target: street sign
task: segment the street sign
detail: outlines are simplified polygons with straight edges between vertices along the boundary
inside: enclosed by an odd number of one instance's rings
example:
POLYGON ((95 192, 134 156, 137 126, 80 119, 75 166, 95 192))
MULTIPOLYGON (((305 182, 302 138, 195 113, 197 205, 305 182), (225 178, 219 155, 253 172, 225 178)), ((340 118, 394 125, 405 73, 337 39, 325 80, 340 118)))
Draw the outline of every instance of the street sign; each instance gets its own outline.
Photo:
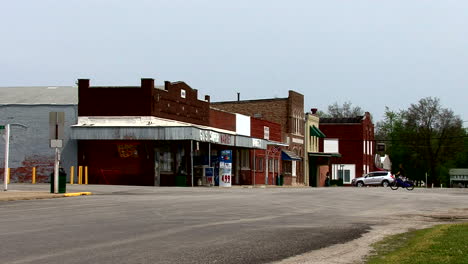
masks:
POLYGON ((64 139, 64 127, 65 117, 64 112, 49 112, 49 124, 50 130, 49 128, 50 134, 50 138, 51 140, 60 139, 64 139))
POLYGON ((5 126, 4 125, 0 125, 0 129, 3 129, 1 130, 5 129, 5 126))

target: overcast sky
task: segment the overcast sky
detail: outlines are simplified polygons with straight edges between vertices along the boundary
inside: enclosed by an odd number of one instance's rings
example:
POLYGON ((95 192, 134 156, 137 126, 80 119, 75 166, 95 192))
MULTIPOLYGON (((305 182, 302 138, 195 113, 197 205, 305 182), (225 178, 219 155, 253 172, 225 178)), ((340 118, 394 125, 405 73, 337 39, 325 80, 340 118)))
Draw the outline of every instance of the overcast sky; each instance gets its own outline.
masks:
POLYGON ((372 113, 376 122, 381 119, 386 106, 393 110, 405 109, 423 97, 431 96, 440 98, 443 106, 451 109, 464 120, 468 120, 468 0, 281 0, 239 0, 233 1, 211 0, 135 0, 129 1, 107 0, 20 0, 12 1, 2 0, 0 11, 0 86, 73 85, 78 78, 90 78, 92 85, 140 85, 140 78, 154 78, 159 85, 165 80, 185 82, 199 91, 199 98, 209 94, 212 101, 235 100, 239 91, 242 99, 257 99, 288 96, 288 90, 294 90, 305 95, 305 112, 314 106, 324 111, 330 104, 348 101, 372 113))

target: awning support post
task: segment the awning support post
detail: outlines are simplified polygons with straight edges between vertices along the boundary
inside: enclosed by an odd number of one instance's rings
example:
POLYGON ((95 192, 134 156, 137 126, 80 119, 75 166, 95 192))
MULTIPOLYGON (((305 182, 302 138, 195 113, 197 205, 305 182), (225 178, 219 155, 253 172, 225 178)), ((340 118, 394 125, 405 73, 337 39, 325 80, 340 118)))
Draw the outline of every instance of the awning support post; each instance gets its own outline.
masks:
POLYGON ((193 140, 191 140, 191 154, 190 152, 191 160, 191 186, 194 187, 194 171, 193 156, 193 140))

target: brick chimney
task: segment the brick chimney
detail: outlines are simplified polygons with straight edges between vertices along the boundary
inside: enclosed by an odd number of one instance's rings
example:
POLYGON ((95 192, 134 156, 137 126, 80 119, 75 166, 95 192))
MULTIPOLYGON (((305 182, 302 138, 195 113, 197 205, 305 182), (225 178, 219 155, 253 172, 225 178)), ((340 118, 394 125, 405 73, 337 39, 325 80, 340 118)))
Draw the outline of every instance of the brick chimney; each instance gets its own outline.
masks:
POLYGON ((167 92, 168 91, 171 84, 171 82, 169 81, 164 81, 164 88, 167 92))
POLYGON ((88 79, 78 79, 78 95, 79 99, 80 97, 84 98, 85 94, 86 94, 87 90, 90 86, 90 80, 88 79))

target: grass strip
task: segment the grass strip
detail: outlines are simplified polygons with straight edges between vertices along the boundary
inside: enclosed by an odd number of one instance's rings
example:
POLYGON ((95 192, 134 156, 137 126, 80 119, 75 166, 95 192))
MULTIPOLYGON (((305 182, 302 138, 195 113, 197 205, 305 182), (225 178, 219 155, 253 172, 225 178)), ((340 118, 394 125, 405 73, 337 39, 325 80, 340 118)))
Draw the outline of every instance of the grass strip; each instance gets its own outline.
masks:
POLYGON ((413 264, 422 263, 426 264, 461 263, 468 263, 468 223, 461 224, 439 225, 431 228, 413 231, 388 237, 381 241, 373 244, 374 254, 368 258, 366 263, 373 264, 397 263, 402 264, 409 263, 413 264))

